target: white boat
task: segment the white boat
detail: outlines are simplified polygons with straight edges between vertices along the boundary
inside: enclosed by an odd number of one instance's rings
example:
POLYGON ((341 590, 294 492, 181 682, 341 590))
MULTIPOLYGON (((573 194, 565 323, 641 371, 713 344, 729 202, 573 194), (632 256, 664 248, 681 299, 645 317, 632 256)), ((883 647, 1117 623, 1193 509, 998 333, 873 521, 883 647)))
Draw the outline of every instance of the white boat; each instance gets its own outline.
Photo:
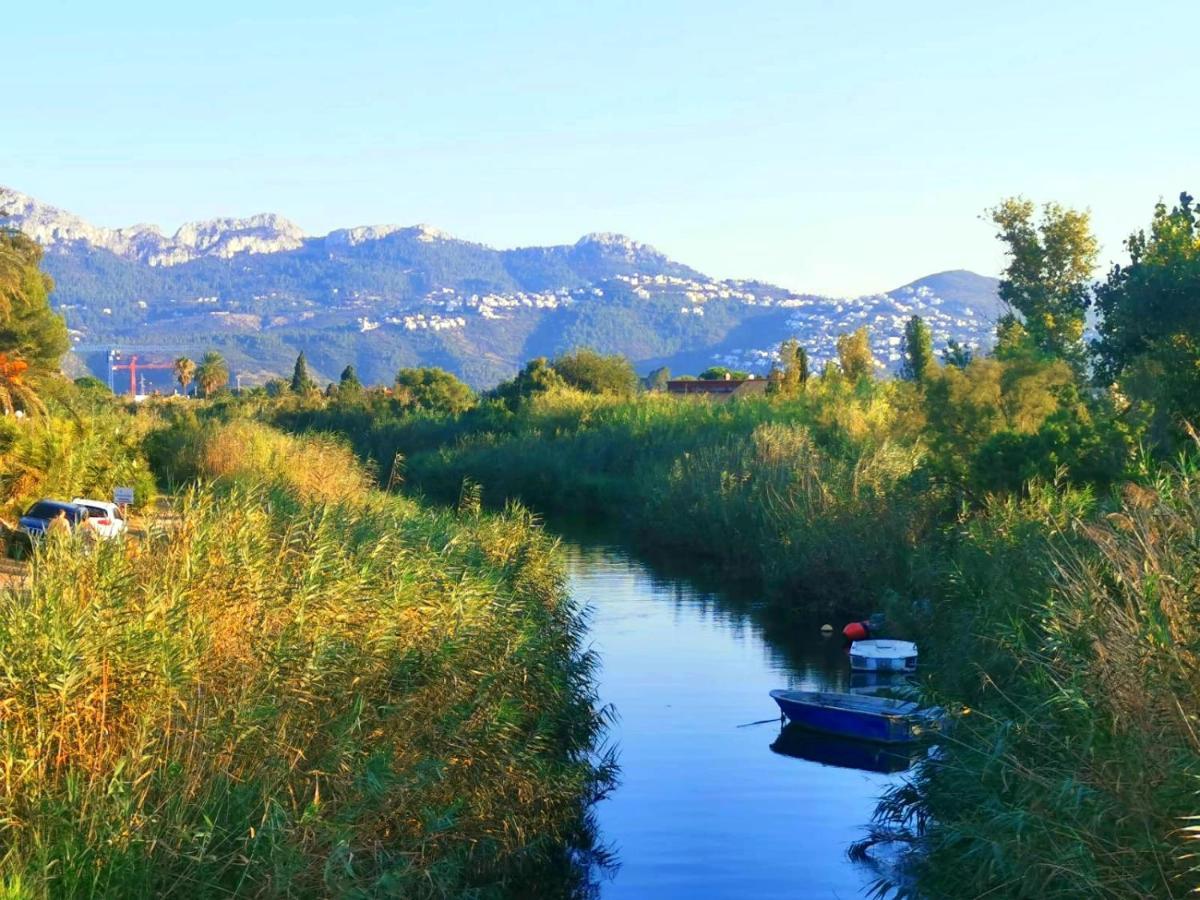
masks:
POLYGON ((917 666, 918 649, 915 643, 906 641, 882 640, 853 641, 850 650, 851 669, 857 671, 898 672, 914 671, 917 666))

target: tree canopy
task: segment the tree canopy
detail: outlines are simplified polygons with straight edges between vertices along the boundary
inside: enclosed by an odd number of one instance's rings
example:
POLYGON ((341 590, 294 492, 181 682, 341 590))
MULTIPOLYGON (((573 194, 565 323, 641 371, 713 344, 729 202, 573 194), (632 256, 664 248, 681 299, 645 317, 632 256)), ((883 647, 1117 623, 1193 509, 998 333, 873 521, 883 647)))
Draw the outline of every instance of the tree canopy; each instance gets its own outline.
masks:
POLYGON ((395 382, 394 393, 395 398, 402 408, 452 414, 464 412, 476 404, 476 396, 470 387, 448 372, 439 368, 424 367, 420 368, 403 368, 398 371, 395 382))
POLYGON ((198 385, 206 397, 226 385, 229 379, 229 372, 227 364, 223 356, 218 351, 210 351, 205 354, 196 370, 195 378, 198 385))
POLYGON ((48 301, 54 282, 39 268, 43 252, 38 244, 21 233, 0 227, 0 351, 10 360, 21 360, 26 364, 29 377, 57 371, 60 359, 69 347, 66 326, 61 316, 53 311, 48 301))
POLYGON ((1002 300, 1022 315, 1029 338, 1037 349, 1052 356, 1065 359, 1079 366, 1083 357, 1082 337, 1090 293, 1090 279, 1096 265, 1099 245, 1091 231, 1090 214, 1049 203, 1042 207, 1040 220, 1035 220, 1036 208, 1032 201, 1020 197, 1007 199, 987 213, 998 229, 997 238, 1005 244, 1009 261, 1001 279, 999 291, 1002 300))
POLYGON ((1103 385, 1119 384, 1122 394, 1152 422, 1155 440, 1161 440, 1184 419, 1200 425, 1200 227, 1192 197, 1184 192, 1172 209, 1161 203, 1156 206, 1148 234, 1140 229, 1125 242, 1131 259, 1127 266, 1114 266, 1095 294, 1100 318, 1097 339, 1093 345, 1097 355, 1095 377, 1103 385))
POLYGON ((302 350, 297 356, 290 385, 292 392, 299 394, 307 394, 316 391, 317 385, 315 381, 310 375, 305 354, 302 350))
POLYGON ((842 372, 852 381, 873 377, 876 362, 870 347, 868 326, 863 325, 852 333, 839 335, 836 342, 836 347, 842 372))
POLYGON ((579 348, 556 358, 552 364, 555 371, 567 384, 580 390, 592 393, 609 393, 621 395, 630 395, 636 392, 639 386, 639 379, 632 365, 627 358, 619 354, 603 355, 587 348, 579 348))
POLYGON ((906 322, 902 345, 902 361, 899 373, 900 377, 907 380, 919 382, 924 381, 936 365, 932 342, 932 334, 929 327, 920 316, 914 315, 906 322))
POLYGON ((768 387, 770 393, 785 396, 795 396, 803 389, 809 378, 809 361, 807 352, 797 339, 790 338, 782 341, 779 352, 779 363, 772 370, 768 387))

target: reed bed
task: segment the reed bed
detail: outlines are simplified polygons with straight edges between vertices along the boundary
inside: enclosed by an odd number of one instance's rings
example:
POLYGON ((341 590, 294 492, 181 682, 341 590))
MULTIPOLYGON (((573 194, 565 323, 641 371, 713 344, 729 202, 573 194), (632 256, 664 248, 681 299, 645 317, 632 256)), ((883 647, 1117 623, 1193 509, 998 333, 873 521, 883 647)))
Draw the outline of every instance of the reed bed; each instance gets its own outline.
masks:
POLYGON ((368 475, 336 441, 290 438, 250 424, 206 433, 196 454, 203 483, 180 497, 177 517, 153 527, 143 543, 105 544, 88 553, 69 540, 50 540, 39 550, 28 592, 0 591, 0 890, 13 897, 256 895, 454 897, 573 896, 585 894, 604 855, 595 845, 587 808, 612 781, 612 764, 597 751, 606 720, 590 686, 594 660, 582 645, 582 614, 569 602, 556 550, 519 508, 497 516, 425 510, 409 500, 364 489, 368 475))
MULTIPOLYGON (((934 756, 882 802, 873 832, 854 852, 868 853, 877 841, 899 839, 911 847, 902 877, 877 884, 878 893, 927 897, 1182 897, 1200 888, 1196 819, 1200 770, 1200 478, 1188 457, 1173 464, 1125 455, 1120 428, 1073 396, 1015 387, 1009 401, 1025 410, 1009 426, 981 425, 975 395, 999 370, 990 361, 948 381, 971 389, 959 400, 902 385, 819 380, 798 397, 714 404, 650 395, 626 400, 549 391, 511 412, 486 406, 455 418, 365 421, 352 439, 358 452, 383 460, 402 452, 407 482, 439 497, 454 498, 468 482, 494 503, 515 496, 548 513, 605 516, 646 547, 672 550, 760 580, 774 609, 818 608, 856 615, 884 605, 895 628, 921 640, 927 703, 968 710, 934 756)), ((288 426, 338 428, 338 409, 289 413, 288 426)))

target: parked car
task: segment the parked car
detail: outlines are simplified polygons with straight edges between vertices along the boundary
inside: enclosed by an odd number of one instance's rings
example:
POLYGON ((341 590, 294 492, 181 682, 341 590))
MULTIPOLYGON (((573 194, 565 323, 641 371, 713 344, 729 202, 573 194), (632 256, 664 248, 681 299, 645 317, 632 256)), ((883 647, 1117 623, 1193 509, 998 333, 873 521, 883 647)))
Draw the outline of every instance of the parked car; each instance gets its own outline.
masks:
POLYGON ((82 498, 75 498, 71 502, 86 509, 88 513, 87 526, 102 538, 108 539, 121 536, 127 529, 127 524, 118 505, 105 501, 101 501, 82 498))
POLYGON ((35 503, 19 521, 18 530, 33 539, 41 537, 50 527, 52 521, 58 518, 60 514, 64 515, 70 529, 73 533, 89 516, 88 510, 83 506, 63 501, 43 499, 35 503))

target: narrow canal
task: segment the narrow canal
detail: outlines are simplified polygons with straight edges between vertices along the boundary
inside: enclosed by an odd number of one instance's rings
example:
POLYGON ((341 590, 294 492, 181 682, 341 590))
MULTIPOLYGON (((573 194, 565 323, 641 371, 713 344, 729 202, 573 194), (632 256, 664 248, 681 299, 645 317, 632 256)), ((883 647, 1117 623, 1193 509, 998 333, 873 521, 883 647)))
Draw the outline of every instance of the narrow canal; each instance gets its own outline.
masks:
POLYGON ((591 609, 592 644, 601 656, 600 695, 618 716, 609 738, 616 747, 621 768, 620 786, 597 809, 601 838, 616 852, 619 868, 600 885, 602 898, 850 898, 864 896, 879 873, 846 857, 848 844, 862 837, 878 798, 908 761, 867 746, 782 730, 777 721, 740 727, 757 720, 778 718, 778 710, 766 692, 773 688, 849 690, 852 683, 840 635, 822 638, 819 620, 782 623, 769 621, 750 598, 734 597, 689 578, 662 574, 614 546, 591 540, 566 545, 573 594, 591 609))

